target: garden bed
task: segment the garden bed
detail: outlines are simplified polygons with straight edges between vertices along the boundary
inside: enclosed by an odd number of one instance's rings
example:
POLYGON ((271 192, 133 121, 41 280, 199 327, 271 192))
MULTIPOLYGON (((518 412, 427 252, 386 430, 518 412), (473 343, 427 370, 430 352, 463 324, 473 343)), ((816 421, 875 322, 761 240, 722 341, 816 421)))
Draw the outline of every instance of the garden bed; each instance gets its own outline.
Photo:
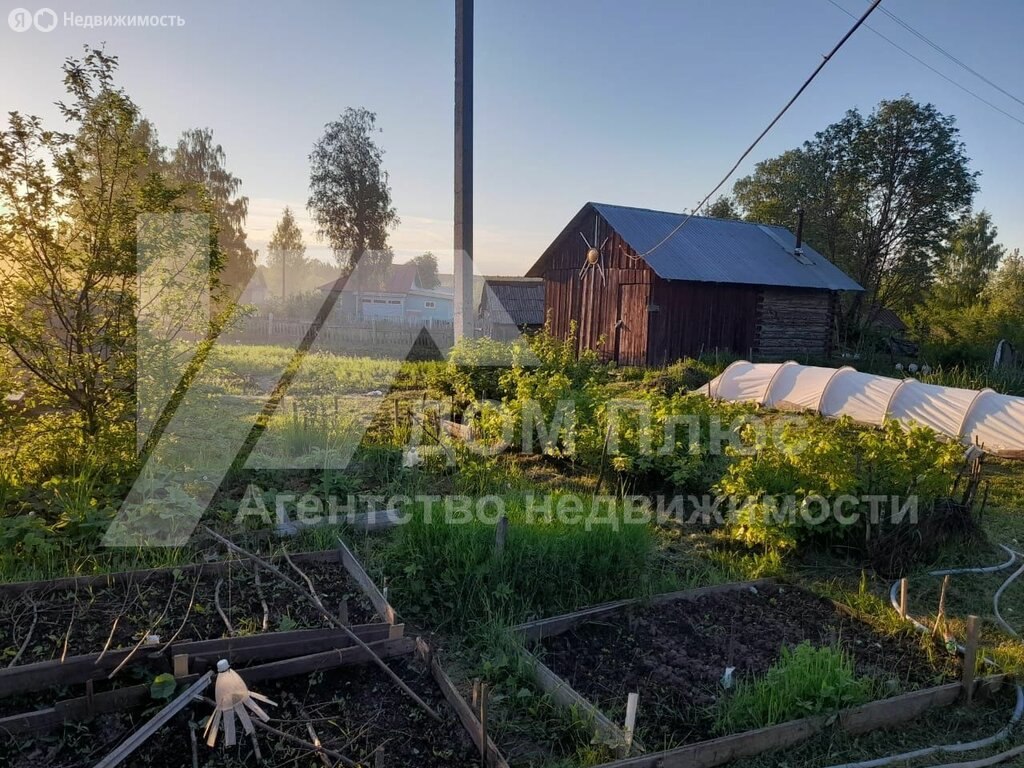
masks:
MULTIPOLYGON (((851 657, 858 674, 875 679, 879 698, 952 680, 956 665, 938 672, 919 641, 914 637, 882 635, 825 599, 792 587, 763 583, 699 591, 692 599, 662 599, 653 604, 632 603, 563 621, 557 619, 524 628, 523 634, 540 640, 538 655, 551 672, 614 723, 623 722, 628 691, 640 693, 635 738, 649 751, 669 749, 718 736, 713 708, 723 695, 721 681, 726 668, 732 666, 737 680, 764 674, 779 658, 782 646, 793 647, 806 640, 817 646, 839 644, 851 657)), ((796 711, 793 719, 809 713, 796 711)))
MULTIPOLYGON (((158 636, 157 649, 173 637, 178 642, 329 626, 313 606, 298 599, 288 586, 262 572, 258 585, 253 566, 242 559, 174 569, 163 569, 76 581, 44 582, 17 592, 0 593, 0 642, 0 657, 10 662, 21 649, 18 665, 134 647, 144 633, 158 636), (222 612, 234 630, 229 634, 222 612), (267 607, 265 624, 263 602, 267 607)), ((358 625, 382 620, 358 582, 343 568, 337 551, 292 556, 292 560, 310 580, 326 606, 347 613, 348 623, 358 625)))
MULTIPOLYGON (((467 730, 463 729, 457 708, 448 701, 440 681, 426 662, 411 655, 413 644, 410 640, 387 641, 402 655, 387 659, 388 666, 442 717, 436 723, 374 665, 338 666, 343 662, 325 657, 316 671, 279 677, 274 665, 264 665, 243 673, 253 690, 268 696, 280 706, 268 708, 272 726, 304 741, 312 741, 308 722, 322 745, 365 765, 437 767, 480 766, 480 755, 467 730), (375 762, 377 749, 382 750, 382 763, 375 762)), ((0 764, 14 768, 65 768, 97 762, 160 710, 161 705, 151 701, 128 710, 100 715, 85 725, 68 727, 47 737, 0 737, 0 764)), ((238 727, 238 746, 223 747, 223 733, 217 747, 207 748, 201 729, 213 706, 200 700, 187 707, 146 741, 121 765, 142 768, 175 768, 193 764, 192 752, 199 766, 247 765, 257 763, 251 742, 238 727)), ((298 760, 304 765, 320 764, 312 750, 258 730, 256 734, 264 764, 279 765, 298 760)), ((205 695, 212 696, 212 686, 205 695)))

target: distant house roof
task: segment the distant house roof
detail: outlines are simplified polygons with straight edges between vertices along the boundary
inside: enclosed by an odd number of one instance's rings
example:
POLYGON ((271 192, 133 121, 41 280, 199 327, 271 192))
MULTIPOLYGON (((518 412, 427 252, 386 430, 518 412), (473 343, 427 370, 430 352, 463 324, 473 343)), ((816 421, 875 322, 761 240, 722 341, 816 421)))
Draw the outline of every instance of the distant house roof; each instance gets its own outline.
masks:
MULTIPOLYGON (((420 286, 418 279, 416 265, 412 263, 403 263, 389 266, 382 288, 376 288, 364 287, 360 293, 404 294, 412 293, 439 298, 452 298, 452 292, 441 286, 433 289, 427 289, 420 286)), ((335 286, 333 280, 318 287, 318 291, 327 293, 335 286)), ((346 279, 343 292, 354 292, 358 289, 346 279)))
POLYGON ((538 278, 518 277, 487 277, 479 307, 479 314, 483 315, 487 313, 488 319, 495 324, 522 326, 542 326, 545 320, 545 292, 543 280, 538 278))
POLYGON ((678 232, 671 234, 687 215, 598 203, 587 203, 526 274, 541 277, 548 260, 564 238, 576 230, 584 217, 592 210, 597 211, 637 254, 653 249, 644 259, 654 272, 662 279, 720 283, 797 287, 844 291, 863 291, 862 287, 807 244, 802 244, 803 262, 794 255, 795 237, 787 228, 742 221, 693 216, 678 232))
POLYGON ((870 313, 871 318, 870 325, 877 330, 888 331, 903 333, 907 331, 908 327, 904 321, 892 310, 883 306, 876 306, 871 308, 870 313))

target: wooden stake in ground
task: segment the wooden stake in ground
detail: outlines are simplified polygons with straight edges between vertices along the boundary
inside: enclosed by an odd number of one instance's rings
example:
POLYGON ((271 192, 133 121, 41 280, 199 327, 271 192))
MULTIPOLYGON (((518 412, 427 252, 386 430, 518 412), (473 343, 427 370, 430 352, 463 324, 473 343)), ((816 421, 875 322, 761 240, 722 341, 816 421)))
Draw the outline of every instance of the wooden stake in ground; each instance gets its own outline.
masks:
POLYGON ((625 722, 624 724, 625 744, 626 755, 628 755, 632 747, 638 704, 638 692, 632 692, 628 694, 625 722))
POLYGON ((908 579, 904 576, 900 581, 900 590, 899 613, 900 617, 905 620, 907 618, 908 610, 908 579))
POLYGON ((509 521, 507 515, 502 515, 499 519, 496 527, 495 550, 495 554, 499 559, 503 555, 505 548, 509 525, 509 521))
POLYGON ((479 708, 481 752, 481 762, 482 768, 487 768, 488 746, 488 731, 487 727, 489 690, 487 682, 481 682, 479 690, 480 695, 479 708))
POLYGON ((275 566, 258 556, 245 550, 206 526, 201 526, 205 532, 230 550, 251 560, 258 565, 276 576, 290 586, 300 595, 314 606, 328 622, 344 631, 396 684, 405 693, 436 721, 440 722, 441 718, 432 708, 407 686, 367 644, 347 626, 325 608, 319 598, 313 595, 275 566))
POLYGON ((962 683, 967 703, 972 704, 975 674, 977 661, 978 641, 978 617, 970 614, 967 619, 965 647, 963 661, 963 672, 962 683))
POLYGON ((938 610, 932 636, 944 637, 943 632, 945 624, 946 604, 946 599, 948 590, 951 580, 951 575, 946 574, 943 579, 940 594, 938 610))

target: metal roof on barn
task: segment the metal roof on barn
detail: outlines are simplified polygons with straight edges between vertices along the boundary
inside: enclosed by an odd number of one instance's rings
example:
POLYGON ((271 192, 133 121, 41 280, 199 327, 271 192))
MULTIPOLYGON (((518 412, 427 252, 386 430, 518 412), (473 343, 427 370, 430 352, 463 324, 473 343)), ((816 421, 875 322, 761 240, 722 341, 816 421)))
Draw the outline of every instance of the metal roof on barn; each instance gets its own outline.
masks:
POLYGON ((587 203, 527 274, 541 277, 549 255, 565 236, 571 234, 585 215, 593 208, 637 254, 656 248, 643 259, 659 277, 669 280, 737 284, 796 287, 840 291, 863 291, 862 287, 822 255, 806 244, 802 245, 803 261, 794 256, 795 235, 786 228, 750 222, 694 216, 677 232, 659 245, 685 218, 685 214, 597 203, 587 203))
POLYGON ((545 289, 543 281, 539 279, 519 277, 487 277, 479 308, 480 314, 487 313, 492 323, 520 326, 542 326, 545 318, 545 289))

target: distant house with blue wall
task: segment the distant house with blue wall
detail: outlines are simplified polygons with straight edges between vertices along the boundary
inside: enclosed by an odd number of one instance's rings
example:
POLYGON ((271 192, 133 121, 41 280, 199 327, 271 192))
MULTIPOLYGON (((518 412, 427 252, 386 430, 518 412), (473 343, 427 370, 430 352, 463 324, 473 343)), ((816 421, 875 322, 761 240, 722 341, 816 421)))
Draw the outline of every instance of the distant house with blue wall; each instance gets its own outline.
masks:
MULTIPOLYGON (((419 282, 416 265, 407 263, 391 266, 381 288, 377 290, 357 290, 355 286, 346 285, 340 297, 340 315, 349 320, 373 321, 377 320, 409 325, 430 327, 452 323, 454 316, 454 293, 442 287, 426 289, 419 282)), ((327 292, 334 286, 332 282, 319 287, 320 292, 327 292)))

